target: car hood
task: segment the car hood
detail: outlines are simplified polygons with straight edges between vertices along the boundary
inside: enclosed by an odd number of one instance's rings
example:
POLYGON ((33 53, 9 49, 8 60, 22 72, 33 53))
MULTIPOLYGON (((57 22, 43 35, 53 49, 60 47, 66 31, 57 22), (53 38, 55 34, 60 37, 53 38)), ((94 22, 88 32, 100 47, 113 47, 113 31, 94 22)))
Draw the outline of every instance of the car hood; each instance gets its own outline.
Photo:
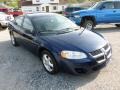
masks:
POLYGON ((46 44, 47 41, 47 45, 50 45, 50 47, 54 48, 54 49, 59 51, 64 50, 81 51, 81 50, 85 52, 90 52, 101 48, 106 44, 106 40, 104 38, 97 34, 93 32, 86 30, 82 31, 78 30, 79 31, 76 31, 69 33, 56 35, 52 36, 54 35, 50 36, 43 36, 41 37, 46 44))
POLYGON ((85 9, 83 10, 75 11, 72 13, 73 15, 76 14, 80 14, 84 13, 93 12, 95 10, 91 9, 85 9))

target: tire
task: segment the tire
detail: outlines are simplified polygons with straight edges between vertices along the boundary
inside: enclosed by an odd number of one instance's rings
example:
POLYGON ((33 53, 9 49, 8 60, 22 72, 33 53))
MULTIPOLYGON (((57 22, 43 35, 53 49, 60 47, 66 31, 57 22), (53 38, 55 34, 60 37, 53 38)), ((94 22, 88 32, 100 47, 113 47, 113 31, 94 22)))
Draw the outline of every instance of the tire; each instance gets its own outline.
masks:
POLYGON ((57 63, 55 59, 51 53, 46 50, 42 51, 41 55, 40 59, 41 58, 43 65, 46 71, 51 74, 57 74, 59 71, 57 63))
POLYGON ((116 24, 115 23, 116 27, 120 27, 120 24, 116 24))
POLYGON ((18 46, 18 43, 17 43, 15 38, 13 32, 10 32, 10 36, 12 45, 14 46, 18 46))
POLYGON ((85 19, 82 24, 83 27, 88 30, 93 30, 94 26, 94 22, 91 20, 89 20, 85 19))
POLYGON ((5 29, 8 27, 6 26, 2 26, 0 22, 0 28, 5 29))
POLYGON ((3 27, 2 25, 2 29, 6 29, 7 27, 8 26, 3 27))

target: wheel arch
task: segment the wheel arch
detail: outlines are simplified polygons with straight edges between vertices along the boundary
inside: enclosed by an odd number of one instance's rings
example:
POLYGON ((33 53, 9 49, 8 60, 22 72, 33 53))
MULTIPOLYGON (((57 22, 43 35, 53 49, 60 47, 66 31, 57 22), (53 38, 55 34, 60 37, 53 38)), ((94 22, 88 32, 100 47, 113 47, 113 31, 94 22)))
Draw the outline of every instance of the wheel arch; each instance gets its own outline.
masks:
POLYGON ((55 59, 53 51, 43 46, 41 47, 39 47, 38 50, 38 56, 41 57, 41 53, 45 50, 48 51, 55 59))
POLYGON ((58 53, 53 50, 53 48, 48 48, 44 46, 40 47, 39 47, 37 52, 39 57, 40 57, 41 60, 41 55, 42 51, 46 50, 47 51, 53 56, 57 63, 61 62, 58 60, 58 53))
POLYGON ((96 20, 94 16, 83 16, 81 20, 80 26, 81 25, 82 26, 85 20, 92 20, 94 24, 95 27, 96 23, 96 20))
POLYGON ((53 57, 58 65, 58 67, 60 67, 58 63, 61 61, 57 60, 56 56, 53 50, 51 50, 45 47, 39 47, 38 51, 38 55, 41 60, 41 55, 44 50, 48 51, 53 57))
POLYGON ((51 51, 44 47, 39 47, 38 50, 38 55, 41 56, 41 53, 45 50, 50 52, 51 51))

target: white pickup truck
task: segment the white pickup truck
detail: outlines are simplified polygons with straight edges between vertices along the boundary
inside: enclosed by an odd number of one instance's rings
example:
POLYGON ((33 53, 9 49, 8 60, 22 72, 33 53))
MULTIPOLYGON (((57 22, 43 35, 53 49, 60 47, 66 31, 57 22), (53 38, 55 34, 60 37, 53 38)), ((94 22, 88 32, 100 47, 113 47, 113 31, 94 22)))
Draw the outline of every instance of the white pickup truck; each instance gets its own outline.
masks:
POLYGON ((2 28, 6 28, 8 24, 8 22, 14 20, 14 17, 11 15, 9 15, 3 12, 0 12, 0 25, 2 28))

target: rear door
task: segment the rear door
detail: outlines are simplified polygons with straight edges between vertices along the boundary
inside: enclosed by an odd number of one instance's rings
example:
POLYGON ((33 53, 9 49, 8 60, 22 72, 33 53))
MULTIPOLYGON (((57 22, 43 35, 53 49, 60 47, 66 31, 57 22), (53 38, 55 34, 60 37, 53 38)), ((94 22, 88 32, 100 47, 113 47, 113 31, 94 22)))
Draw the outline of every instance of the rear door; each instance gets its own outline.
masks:
POLYGON ((116 1, 115 4, 115 21, 118 23, 120 23, 120 1, 116 1))
POLYGON ((38 43, 37 45, 36 33, 34 29, 33 25, 30 19, 26 16, 25 17, 23 21, 22 28, 23 32, 22 30, 21 40, 24 47, 31 51, 35 53, 37 53, 38 43))
POLYGON ((21 43, 20 39, 22 32, 21 34, 22 28, 23 17, 24 18, 23 16, 18 16, 20 17, 17 17, 13 23, 12 22, 11 28, 13 31, 15 37, 18 43, 21 43))

